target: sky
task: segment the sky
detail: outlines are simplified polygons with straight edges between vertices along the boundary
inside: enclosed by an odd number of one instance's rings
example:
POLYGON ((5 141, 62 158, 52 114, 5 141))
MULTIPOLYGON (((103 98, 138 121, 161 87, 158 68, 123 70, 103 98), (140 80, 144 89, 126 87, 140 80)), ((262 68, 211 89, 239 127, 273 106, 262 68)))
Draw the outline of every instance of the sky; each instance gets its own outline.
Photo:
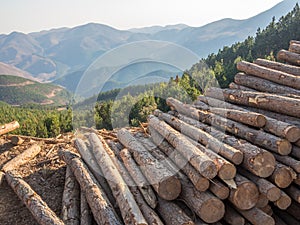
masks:
POLYGON ((254 16, 274 6, 283 0, 210 0, 206 1, 200 0, 0 0, 0 34, 7 34, 13 31, 17 31, 26 33, 63 27, 72 27, 92 22, 105 24, 121 30, 132 28, 136 28, 157 25, 166 25, 183 23, 191 26, 198 27, 223 18, 244 19, 254 16))

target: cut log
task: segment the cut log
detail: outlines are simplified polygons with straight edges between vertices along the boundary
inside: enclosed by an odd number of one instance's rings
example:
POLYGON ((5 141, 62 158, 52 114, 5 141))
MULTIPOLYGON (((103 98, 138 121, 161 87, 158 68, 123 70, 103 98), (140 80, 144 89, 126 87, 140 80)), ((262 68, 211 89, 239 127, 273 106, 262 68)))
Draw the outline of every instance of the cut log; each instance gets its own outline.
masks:
MULTIPOLYGON (((75 146, 78 151, 80 154, 84 162, 85 162, 89 169, 95 177, 101 187, 105 192, 107 197, 108 197, 109 202, 113 203, 117 202, 116 201, 108 184, 107 181, 103 175, 101 169, 97 163, 95 158, 91 151, 82 139, 77 138, 75 141, 75 146)), ((118 213, 119 208, 115 207, 118 213)))
POLYGON ((277 208, 273 208, 274 212, 274 215, 276 215, 281 218, 285 223, 286 221, 286 224, 290 225, 299 224, 299 221, 286 212, 287 211, 276 209, 277 208))
POLYGON ((282 210, 286 210, 290 205, 292 201, 291 199, 285 192, 281 191, 281 195, 279 199, 276 201, 274 203, 275 206, 282 210))
POLYGON ((298 220, 300 221, 300 204, 297 202, 293 201, 289 207, 287 208, 287 212, 298 220))
POLYGON ((257 92, 251 92, 238 90, 226 89, 221 90, 217 88, 208 88, 205 93, 207 96, 223 100, 224 99, 232 103, 244 105, 267 110, 287 115, 293 116, 298 118, 300 117, 299 113, 300 107, 300 100, 298 99, 285 97, 277 95, 265 93, 257 92))
POLYGON ((67 166, 66 170, 65 181, 62 202, 62 218, 63 222, 67 225, 75 225, 80 224, 80 190, 79 185, 77 181, 70 168, 67 166))
POLYGON ((281 194, 281 190, 273 184, 267 180, 263 178, 258 177, 252 174, 248 171, 241 168, 239 168, 239 173, 250 180, 254 182, 257 186, 260 193, 265 195, 269 201, 276 201, 280 198, 281 194))
POLYGON ((64 223, 48 206, 42 199, 30 186, 30 185, 25 182, 17 173, 11 171, 7 171, 5 176, 8 183, 17 195, 22 202, 24 203, 38 223, 44 225, 48 225, 52 224, 59 225, 64 225, 64 223))
POLYGON ((257 188, 255 184, 246 178, 238 174, 237 174, 234 180, 237 186, 237 188, 235 189, 231 189, 229 197, 230 202, 234 204, 235 207, 242 210, 247 210, 253 208, 256 204, 258 200, 259 194, 258 188, 257 188))
POLYGON ((229 224, 232 225, 244 225, 245 223, 245 219, 234 209, 230 206, 228 205, 230 204, 226 204, 225 207, 225 214, 223 219, 229 224))
POLYGON ((298 43, 290 43, 289 50, 291 52, 297 53, 300 54, 300 44, 298 43))
POLYGON ((273 218, 258 208, 256 207, 253 208, 249 210, 243 210, 237 209, 240 214, 242 215, 254 225, 262 225, 260 224, 269 225, 275 225, 275 222, 273 218))
POLYGON ((275 214, 274 213, 272 217, 274 218, 275 222, 276 225, 287 225, 280 217, 275 214))
POLYGON ((153 210, 156 206, 157 202, 156 196, 151 187, 149 183, 144 176, 140 170, 138 166, 132 157, 129 151, 125 148, 120 152, 120 156, 122 159, 124 163, 124 165, 127 169, 132 178, 142 194, 145 200, 149 205, 153 210))
POLYGON ((0 126, 0 135, 2 135, 12 131, 20 127, 20 124, 16 121, 14 121, 9 123, 1 125, 0 126))
POLYGON ((180 114, 176 114, 179 119, 210 134, 215 137, 227 144, 234 147, 234 148, 239 150, 243 153, 244 157, 243 161, 242 166, 248 170, 252 173, 260 177, 266 177, 270 176, 273 172, 275 168, 275 159, 273 155, 269 152, 247 142, 243 140, 240 140, 232 136, 226 134, 209 126, 188 117, 184 116, 180 114))
POLYGON ((282 156, 275 154, 274 153, 274 157, 277 158, 275 159, 285 165, 290 167, 296 171, 298 173, 300 173, 300 161, 293 158, 289 156, 282 156))
POLYGON ((90 173, 87 167, 79 157, 72 153, 68 151, 63 150, 59 150, 59 155, 67 164, 71 169, 77 180, 81 188, 81 190, 85 192, 87 200, 92 211, 95 219, 98 224, 116 224, 120 225, 122 224, 119 219, 113 207, 109 201, 105 193, 100 186, 97 185, 97 182, 93 175, 90 173))
POLYGON ((294 200, 299 203, 300 203, 300 191, 299 187, 296 186, 292 184, 293 185, 291 185, 287 188, 285 190, 286 193, 294 200))
POLYGON ((12 144, 15 145, 21 145, 24 141, 25 140, 18 136, 12 136, 11 139, 12 144))
MULTIPOLYGON (((243 158, 242 152, 234 148, 229 145, 223 143, 213 136, 206 132, 202 130, 188 124, 183 121, 179 120, 173 116, 170 115, 162 112, 158 110, 155 110, 154 113, 160 119, 166 122, 173 127, 179 132, 197 141, 198 141, 212 150, 216 153, 236 164, 240 164, 242 162, 243 158)), ((232 178, 227 178, 230 179, 232 178)))
POLYGON ((26 150, 12 159, 3 166, 2 169, 5 172, 17 169, 20 166, 25 164, 39 154, 41 150, 41 148, 39 145, 35 144, 34 144, 31 146, 26 150))
POLYGON ((273 215, 273 211, 271 206, 269 204, 267 205, 266 206, 262 208, 258 208, 261 210, 267 214, 267 215, 272 216, 273 215))
POLYGON ((192 219, 188 216, 186 214, 180 207, 175 204, 176 203, 166 201, 160 198, 159 199, 159 203, 157 209, 162 218, 167 225, 193 225, 195 224, 192 219))
POLYGON ((92 149, 93 155, 95 156, 96 160, 102 171, 107 180, 110 187, 121 211, 122 217, 125 224, 147 224, 147 223, 140 210, 134 198, 127 185, 118 171, 115 165, 107 152, 108 147, 104 140, 100 140, 98 136, 94 133, 89 133, 89 140, 93 148, 92 149))
POLYGON ((183 172, 190 180, 193 184, 197 190, 204 192, 205 191, 209 188, 209 180, 201 175, 194 167, 189 164, 185 158, 166 141, 160 134, 156 132, 156 130, 151 127, 149 127, 149 128, 151 135, 152 141, 170 158, 183 172))
POLYGON ((212 180, 210 184, 209 189, 215 196, 222 200, 224 200, 228 198, 230 192, 229 188, 222 183, 222 182, 215 178, 215 179, 212 180))
POLYGON ((266 67, 271 69, 280 71, 291 74, 298 76, 300 76, 300 68, 297 66, 290 65, 273 61, 271 61, 264 59, 256 59, 254 62, 255 64, 266 67))
POLYGON ((297 174, 297 177, 292 181, 299 186, 300 186, 300 174, 297 174))
POLYGON ((80 193, 80 224, 82 225, 87 224, 92 224, 93 220, 93 217, 92 212, 88 204, 85 193, 82 190, 80 193))
POLYGON ((298 65, 299 67, 300 63, 300 54, 294 53, 295 52, 291 52, 284 50, 280 50, 277 55, 277 59, 281 60, 294 65, 298 65))
POLYGON ((217 175, 217 170, 215 165, 213 161, 206 155, 198 150, 198 148, 192 144, 180 133, 164 122, 153 116, 149 116, 149 125, 153 127, 159 133, 177 150, 183 155, 200 174, 206 178, 211 179, 217 175))
POLYGON ((288 116, 264 110, 258 109, 251 107, 245 108, 234 105, 220 100, 207 97, 200 96, 199 99, 202 101, 204 101, 212 107, 219 107, 221 106, 227 109, 243 110, 247 112, 253 111, 264 115, 266 119, 266 124, 263 128, 264 130, 277 136, 285 138, 293 143, 299 136, 300 119, 293 117, 288 116))
POLYGON ((290 40, 290 45, 293 44, 300 44, 300 41, 296 40, 290 40))
POLYGON ((265 79, 280 84, 290 87, 298 89, 300 89, 300 77, 294 75, 279 71, 271 69, 248 62, 244 61, 242 61, 237 63, 237 69, 251 75, 265 79))
POLYGON ((237 84, 246 86, 251 88, 257 91, 265 92, 288 96, 286 94, 299 96, 297 97, 300 98, 300 90, 295 89, 284 85, 281 85, 265 79, 249 75, 245 75, 244 73, 237 73, 234 79, 237 84))
POLYGON ((174 174, 165 167, 146 150, 141 143, 136 140, 130 133, 130 132, 125 129, 120 129, 117 134, 119 141, 131 151, 133 155, 135 160, 139 165, 143 173, 160 197, 167 200, 172 200, 177 198, 181 191, 181 184, 178 178, 174 176, 174 174))
MULTIPOLYGON (((245 139, 254 144, 265 148, 283 155, 286 155, 290 153, 292 148, 291 143, 286 140, 267 133, 260 130, 257 130, 229 119, 226 119, 217 115, 200 110, 194 108, 187 104, 184 104, 177 100, 172 98, 167 98, 167 104, 175 108, 178 112, 186 115, 192 118, 208 124, 219 128, 223 130, 231 133, 237 136, 245 139)), ((299 109, 300 107, 300 100, 299 102, 299 109)), ((206 90, 212 90, 211 88, 206 90)))
POLYGON ((247 91, 256 91, 254 89, 241 85, 237 84, 233 82, 232 81, 229 85, 230 90, 231 89, 235 89, 247 91))
POLYGON ((200 192, 196 190, 194 186, 186 179, 182 178, 181 182, 183 187, 180 196, 181 199, 183 199, 190 209, 194 211, 204 222, 209 223, 213 223, 219 221, 224 215, 225 211, 225 207, 222 201, 215 197, 209 192, 208 191, 204 192, 200 192))
POLYGON ((258 199, 258 200, 255 206, 256 207, 264 211, 264 212, 266 212, 262 209, 268 205, 269 201, 265 194, 260 193, 258 199))
POLYGON ((4 174, 1 170, 0 173, 0 187, 4 179, 5 176, 5 172, 4 174))
POLYGON ((277 161, 275 169, 272 175, 269 177, 271 181, 275 184, 280 188, 285 188, 289 186, 296 177, 296 173, 290 168, 285 165, 282 164, 278 162, 277 161))

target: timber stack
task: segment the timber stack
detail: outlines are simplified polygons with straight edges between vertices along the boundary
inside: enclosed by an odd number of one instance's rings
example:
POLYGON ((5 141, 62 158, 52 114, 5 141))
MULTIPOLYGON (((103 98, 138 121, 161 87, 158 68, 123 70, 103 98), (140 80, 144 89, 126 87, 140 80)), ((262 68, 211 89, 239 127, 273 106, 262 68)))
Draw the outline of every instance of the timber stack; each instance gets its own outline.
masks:
POLYGON ((59 156, 67 165, 65 184, 62 202, 62 217, 56 216, 37 194, 29 187, 15 171, 18 166, 38 154, 40 147, 35 145, 3 166, 0 172, 30 210, 40 224, 93 224, 137 224, 222 224, 241 225, 245 224, 264 225, 282 224, 293 225, 299 223, 300 201, 300 41, 291 41, 289 50, 281 50, 277 57, 282 63, 257 58, 253 63, 241 61, 236 65, 239 71, 229 89, 209 88, 192 104, 187 104, 173 98, 165 99, 171 110, 167 113, 156 110, 149 117, 146 129, 117 129, 108 134, 91 128, 79 129, 77 137, 74 142, 77 151, 63 148, 59 149, 59 156))

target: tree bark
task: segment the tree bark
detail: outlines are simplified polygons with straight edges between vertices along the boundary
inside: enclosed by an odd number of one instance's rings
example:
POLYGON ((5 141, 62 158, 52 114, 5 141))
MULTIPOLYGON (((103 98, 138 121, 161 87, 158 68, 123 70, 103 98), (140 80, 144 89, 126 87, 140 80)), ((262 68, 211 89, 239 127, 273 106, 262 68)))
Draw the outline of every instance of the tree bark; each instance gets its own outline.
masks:
POLYGON ((271 93, 282 95, 287 95, 285 94, 294 95, 300 97, 300 90, 295 89, 287 86, 275 83, 266 79, 257 77, 242 73, 237 73, 234 79, 235 83, 248 87, 257 91, 271 93))
POLYGON ((256 204, 258 200, 259 194, 258 188, 256 186, 253 182, 238 174, 237 174, 234 180, 237 186, 237 188, 235 189, 231 189, 229 197, 230 202, 234 204, 235 207, 242 210, 248 210, 254 207, 256 204))
POLYGON ((244 110, 245 112, 249 112, 253 111, 264 115, 266 119, 266 123, 263 129, 268 132, 276 135, 277 136, 285 138, 290 141, 293 142, 300 136, 297 135, 299 135, 298 131, 300 126, 300 119, 298 118, 288 116, 276 113, 251 107, 245 108, 234 105, 220 100, 207 97, 200 96, 199 99, 206 102, 208 104, 212 107, 219 107, 221 106, 227 109, 244 110))
POLYGON ((291 185, 287 188, 285 190, 286 193, 294 200, 299 203, 300 203, 300 191, 299 187, 296 186, 292 184, 293 185, 291 185))
POLYGON ((280 198, 281 194, 281 190, 273 184, 267 180, 263 178, 258 177, 252 174, 246 170, 240 168, 239 171, 239 173, 250 180, 256 184, 260 193, 264 194, 267 198, 269 200, 273 202, 278 200, 280 198))
POLYGON ((290 87, 298 89, 300 89, 300 77, 294 75, 279 71, 271 69, 251 63, 244 61, 242 61, 237 63, 237 69, 251 75, 265 79, 280 84, 290 87))
POLYGON ((275 169, 273 173, 270 177, 270 180, 274 183, 280 188, 285 188, 289 186, 296 177, 296 173, 290 168, 278 162, 277 161, 275 169))
POLYGON ((97 185, 97 182, 93 175, 90 173, 87 167, 79 157, 72 153, 64 150, 60 150, 59 155, 67 164, 71 169, 81 187, 81 190, 85 192, 87 200, 92 211, 95 219, 98 224, 116 224, 120 225, 122 224, 119 219, 113 207, 109 201, 105 193, 100 186, 97 185))
POLYGON ((286 221, 286 224, 291 225, 298 224, 299 222, 299 221, 286 212, 287 211, 276 209, 277 208, 273 208, 274 212, 274 215, 276 215, 280 217, 285 223, 286 221))
POLYGON ((65 179, 65 184, 63 193, 62 204, 62 218, 63 222, 67 225, 75 225, 80 224, 80 190, 79 185, 77 181, 70 168, 67 165, 65 179))
POLYGON ((12 144, 15 145, 21 145, 24 141, 25 140, 18 136, 12 136, 11 139, 12 144))
POLYGON ((300 44, 298 43, 290 43, 289 50, 291 52, 300 54, 300 44))
POLYGON ((3 166, 2 169, 5 173, 6 172, 17 169, 20 166, 25 164, 39 154, 41 150, 41 148, 39 145, 35 144, 34 144, 31 146, 26 150, 12 159, 3 166))
POLYGON ((262 225, 260 224, 269 225, 275 225, 275 222, 273 218, 258 208, 256 207, 253 208, 249 210, 243 210, 237 209, 240 214, 242 215, 254 225, 262 225))
MULTIPOLYGON (((262 131, 251 128, 247 126, 231 120, 230 119, 226 119, 217 115, 210 113, 209 114, 203 111, 194 108, 186 104, 184 104, 177 100, 172 98, 167 98, 167 104, 175 108, 178 112, 186 115, 192 118, 208 124, 212 126, 215 126, 223 130, 231 133, 239 137, 243 138, 256 145, 258 145, 267 149, 278 153, 284 155, 288 155, 291 151, 291 144, 287 140, 279 138, 275 136, 262 131)), ((299 102, 299 109, 300 107, 300 100, 299 102)), ((206 90, 212 90, 211 88, 206 90)))
POLYGON ((271 69, 280 71, 291 74, 298 76, 300 76, 300 68, 297 66, 290 65, 282 63, 271 61, 263 59, 256 59, 254 62, 255 64, 266 67, 271 69))
POLYGON ((243 140, 240 140, 232 136, 226 134, 222 132, 200 122, 177 113, 177 117, 181 120, 208 133, 222 141, 227 144, 241 151, 243 154, 244 160, 243 158, 242 166, 254 174, 261 177, 266 177, 270 176, 273 172, 275 168, 275 159, 273 155, 269 152, 256 146, 249 143, 243 140))
POLYGON ((223 184, 222 182, 215 178, 210 183, 209 189, 211 193, 212 193, 217 197, 222 200, 228 199, 230 191, 228 187, 223 184))
POLYGON ((290 197, 284 192, 281 189, 281 193, 280 198, 276 201, 274 203, 275 206, 282 210, 286 210, 290 205, 292 201, 290 197))
MULTIPOLYGON (((82 139, 77 138, 75 141, 75 146, 81 156, 83 161, 85 162, 89 169, 95 177, 101 187, 105 192, 105 193, 108 198, 109 202, 113 203, 117 202, 116 201, 108 184, 107 181, 104 176, 99 165, 98 165, 94 156, 91 151, 91 148, 90 150, 82 139)), ((118 207, 115 207, 118 213, 118 207)))
POLYGON ((140 170, 138 166, 132 157, 128 149, 123 149, 120 153, 120 157, 121 157, 124 163, 124 165, 127 169, 144 198, 144 200, 148 203, 150 207, 154 209, 155 208, 157 204, 157 200, 156 196, 151 187, 149 183, 144 176, 140 170))
POLYGON ((0 135, 2 135, 14 130, 20 127, 20 124, 16 121, 14 121, 9 123, 1 125, 0 126, 0 135))
POLYGON ((5 172, 4 174, 1 170, 0 173, 0 187, 4 179, 5 176, 5 172))
POLYGON ((108 183, 117 202, 121 212, 123 220, 125 224, 147 224, 147 223, 140 210, 134 198, 127 185, 118 171, 115 165, 107 152, 108 147, 104 140, 100 140, 98 136, 94 133, 89 133, 89 140, 93 148, 92 149, 93 155, 95 156, 96 160, 108 182, 108 183))
POLYGON ((263 209, 264 208, 267 206, 268 206, 269 201, 265 194, 260 193, 258 199, 258 200, 255 206, 256 207, 264 211, 265 212, 263 209))
POLYGON ((240 85, 236 83, 232 82, 229 84, 229 88, 231 89, 235 89, 247 91, 256 91, 254 89, 241 85, 240 85))
POLYGON ((13 171, 8 171, 5 175, 6 179, 8 183, 17 195, 22 202, 24 203, 38 223, 42 225, 64 225, 63 221, 53 212, 37 193, 17 174, 12 172, 13 171))
POLYGON ((213 223, 219 221, 224 215, 225 211, 225 207, 222 201, 215 197, 209 192, 208 191, 204 192, 200 192, 196 190, 194 186, 186 179, 182 178, 181 182, 183 187, 180 196, 181 199, 183 199, 190 209, 194 211, 203 221, 209 223, 213 223))
POLYGON ((93 217, 92 212, 89 206, 86 198, 86 194, 82 191, 80 193, 80 224, 82 225, 86 224, 87 225, 92 224, 93 220, 93 217))
POLYGON ((276 225, 287 225, 280 217, 275 214, 274 213, 272 217, 274 218, 275 222, 276 225))
POLYGON ((162 137, 154 128, 150 127, 149 128, 151 135, 152 141, 170 158, 183 172, 190 180, 193 184, 197 190, 204 192, 205 191, 209 188, 209 180, 201 175, 189 162, 162 137))
POLYGON ((230 206, 228 205, 230 204, 226 204, 225 207, 226 211, 225 209, 225 214, 223 219, 229 224, 232 225, 244 225, 245 223, 245 219, 234 209, 230 206))
POLYGON ((206 178, 211 179, 217 175, 217 170, 215 165, 213 161, 206 155, 198 150, 198 148, 189 142, 182 134, 171 127, 164 122, 160 120, 153 116, 149 116, 149 125, 151 126, 167 140, 168 140, 171 145, 183 155, 200 174, 206 178))
POLYGON ((277 158, 275 159, 285 165, 290 167, 296 171, 298 173, 300 173, 300 161, 293 158, 289 156, 282 156, 275 154, 274 153, 274 157, 277 158))
POLYGON ((291 52, 284 50, 280 50, 277 55, 277 59, 284 61, 291 64, 299 66, 300 64, 300 54, 294 53, 295 52, 291 52))
POLYGON ((166 122, 173 127, 179 132, 193 139, 198 141, 212 150, 216 153, 220 155, 229 160, 235 164, 239 164, 242 162, 243 158, 242 152, 234 148, 229 145, 223 143, 213 136, 206 132, 202 130, 188 124, 168 114, 162 112, 158 110, 155 110, 154 113, 160 119, 166 122))
POLYGON ((159 201, 157 209, 159 213, 163 219, 166 224, 167 225, 193 225, 195 224, 190 217, 186 215, 184 211, 178 206, 175 203, 166 201, 160 198, 159 197, 159 201))
POLYGON ((175 199, 179 196, 181 189, 181 184, 178 178, 146 150, 141 143, 136 140, 130 133, 130 132, 125 129, 120 129, 117 134, 119 141, 131 151, 133 155, 135 160, 139 165, 143 173, 159 196, 167 200, 171 200, 175 199))
POLYGON ((300 221, 300 204, 297 202, 293 201, 289 207, 287 208, 287 212, 298 220, 300 221))

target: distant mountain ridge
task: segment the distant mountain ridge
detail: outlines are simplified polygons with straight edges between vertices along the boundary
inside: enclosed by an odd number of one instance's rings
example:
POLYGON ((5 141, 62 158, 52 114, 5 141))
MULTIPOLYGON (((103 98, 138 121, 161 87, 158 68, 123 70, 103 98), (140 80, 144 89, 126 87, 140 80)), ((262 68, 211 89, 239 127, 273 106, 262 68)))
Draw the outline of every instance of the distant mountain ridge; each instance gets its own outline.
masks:
POLYGON ((8 35, 0 35, 0 62, 13 66, 29 74, 26 75, 43 81, 55 81, 55 83, 63 85, 73 91, 82 74, 94 60, 108 51, 118 46, 137 41, 150 40, 154 40, 172 42, 189 49, 194 52, 200 57, 205 57, 209 54, 217 51, 225 45, 230 45, 235 42, 244 40, 247 36, 254 35, 258 27, 263 28, 270 22, 274 15, 277 19, 289 12, 295 5, 299 1, 293 0, 285 0, 268 10, 255 16, 245 20, 224 19, 199 27, 190 27, 183 24, 164 26, 157 26, 141 28, 135 28, 127 30, 119 30, 109 26, 101 24, 91 23, 71 28, 63 28, 25 34, 18 32, 14 32, 8 35))

